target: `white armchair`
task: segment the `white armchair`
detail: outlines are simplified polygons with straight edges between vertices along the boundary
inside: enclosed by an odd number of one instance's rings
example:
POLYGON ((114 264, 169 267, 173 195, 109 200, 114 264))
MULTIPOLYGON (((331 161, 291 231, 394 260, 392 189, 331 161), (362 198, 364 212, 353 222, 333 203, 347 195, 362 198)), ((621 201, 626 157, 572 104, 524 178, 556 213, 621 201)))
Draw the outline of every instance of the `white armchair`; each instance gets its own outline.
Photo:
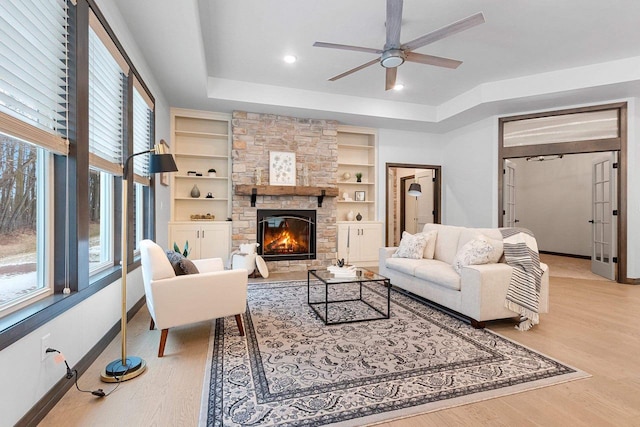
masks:
POLYGON ((198 269, 200 274, 181 275, 177 276, 163 248, 150 240, 142 240, 140 244, 142 271, 147 306, 151 316, 150 330, 157 326, 161 331, 158 358, 163 356, 169 328, 227 316, 234 315, 240 334, 244 335, 241 315, 246 309, 247 285, 247 271, 241 269, 225 271, 222 259, 218 258, 192 260, 198 269))

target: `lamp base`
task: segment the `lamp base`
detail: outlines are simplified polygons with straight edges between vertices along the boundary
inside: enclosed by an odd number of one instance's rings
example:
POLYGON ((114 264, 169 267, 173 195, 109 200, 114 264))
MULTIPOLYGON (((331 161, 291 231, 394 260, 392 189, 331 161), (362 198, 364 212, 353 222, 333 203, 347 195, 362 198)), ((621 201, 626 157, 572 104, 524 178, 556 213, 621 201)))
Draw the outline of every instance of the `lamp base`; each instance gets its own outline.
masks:
POLYGON ((110 383, 126 381, 134 378, 142 374, 146 369, 146 362, 141 358, 133 356, 126 357, 126 364, 122 364, 123 360, 120 358, 109 363, 105 368, 101 375, 101 381, 110 383))

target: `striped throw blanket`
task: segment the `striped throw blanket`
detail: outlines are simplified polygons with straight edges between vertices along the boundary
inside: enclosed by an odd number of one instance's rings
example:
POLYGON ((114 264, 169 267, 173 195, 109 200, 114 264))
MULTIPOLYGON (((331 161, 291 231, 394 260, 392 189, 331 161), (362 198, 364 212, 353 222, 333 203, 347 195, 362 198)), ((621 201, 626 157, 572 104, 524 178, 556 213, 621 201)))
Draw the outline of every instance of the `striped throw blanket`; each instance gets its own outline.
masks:
POLYGON ((520 322, 515 328, 524 332, 539 323, 539 305, 542 271, 540 263, 537 243, 531 231, 521 228, 502 228, 505 262, 514 269, 505 302, 507 308, 520 314, 520 322))

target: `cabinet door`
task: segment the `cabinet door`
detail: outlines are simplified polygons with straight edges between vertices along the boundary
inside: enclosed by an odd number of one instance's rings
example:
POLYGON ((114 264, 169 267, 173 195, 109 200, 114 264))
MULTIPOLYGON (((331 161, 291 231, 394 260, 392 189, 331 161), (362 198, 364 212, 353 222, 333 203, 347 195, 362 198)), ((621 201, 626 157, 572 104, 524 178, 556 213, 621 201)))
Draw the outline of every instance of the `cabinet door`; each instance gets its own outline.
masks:
POLYGON ((353 240, 356 236, 356 229, 355 225, 339 224, 338 227, 338 243, 337 247, 338 253, 338 258, 343 258, 347 261, 352 262, 354 254, 354 249, 356 242, 353 240), (349 240, 349 248, 347 248, 347 243, 349 240))
POLYGON ((219 224, 202 224, 200 232, 200 258, 222 258, 226 264, 229 254, 231 232, 230 227, 231 223, 221 223, 219 224))
POLYGON ((379 249, 382 245, 382 225, 378 223, 373 224, 361 224, 357 229, 359 248, 359 261, 366 262, 376 262, 378 258, 379 249))
POLYGON ((172 249, 175 242, 182 252, 184 248, 187 241, 191 250, 188 258, 195 259, 201 258, 200 255, 199 244, 200 228, 198 224, 191 225, 189 224, 177 224, 169 226, 169 244, 172 249))

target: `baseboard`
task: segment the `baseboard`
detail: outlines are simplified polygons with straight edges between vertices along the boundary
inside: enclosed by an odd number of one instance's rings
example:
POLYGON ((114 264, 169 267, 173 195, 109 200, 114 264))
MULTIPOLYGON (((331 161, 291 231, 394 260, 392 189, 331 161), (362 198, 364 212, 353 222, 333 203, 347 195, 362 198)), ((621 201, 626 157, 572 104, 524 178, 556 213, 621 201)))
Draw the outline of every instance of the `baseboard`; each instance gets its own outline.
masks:
MULTIPOLYGON (((16 427, 29 426, 35 426, 42 421, 51 409, 60 401, 67 391, 74 386, 74 381, 68 379, 63 375, 62 379, 57 382, 19 421, 15 425, 16 427)), ((120 332, 121 324, 118 320, 109 330, 72 369, 76 369, 79 377, 84 373, 120 332)), ((128 321, 142 308, 146 301, 144 296, 127 312, 127 319, 128 321)), ((61 374, 65 374, 65 370, 61 369, 61 374)))
POLYGON ((592 256, 580 255, 563 253, 550 251, 546 251, 540 250, 539 253, 542 254, 552 255, 559 256, 575 258, 582 259, 590 260, 592 256))

